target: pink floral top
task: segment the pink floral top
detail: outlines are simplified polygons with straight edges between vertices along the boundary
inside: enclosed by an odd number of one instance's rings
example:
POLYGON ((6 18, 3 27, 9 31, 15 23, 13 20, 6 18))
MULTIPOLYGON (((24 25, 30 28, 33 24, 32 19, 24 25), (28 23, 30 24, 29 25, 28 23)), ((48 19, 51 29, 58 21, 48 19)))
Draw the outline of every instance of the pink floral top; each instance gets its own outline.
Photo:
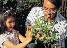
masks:
POLYGON ((0 37, 0 48, 7 48, 7 47, 3 45, 3 41, 4 43, 7 39, 8 40, 14 44, 16 45, 19 44, 19 39, 18 34, 19 32, 15 30, 12 30, 12 32, 5 31, 5 33, 1 34, 0 37))

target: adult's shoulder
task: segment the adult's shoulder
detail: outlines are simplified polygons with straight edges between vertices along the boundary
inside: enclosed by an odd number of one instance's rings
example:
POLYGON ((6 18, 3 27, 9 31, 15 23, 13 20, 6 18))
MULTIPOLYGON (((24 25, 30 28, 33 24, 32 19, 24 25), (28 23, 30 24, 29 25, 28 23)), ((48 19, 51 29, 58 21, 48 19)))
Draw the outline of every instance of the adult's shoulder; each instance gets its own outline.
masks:
POLYGON ((32 7, 31 11, 36 12, 42 12, 42 7, 32 7))
POLYGON ((57 16, 65 20, 64 16, 59 13, 57 13, 57 16))
POLYGON ((55 21, 60 22, 65 21, 67 20, 63 17, 65 16, 63 16, 59 13, 57 13, 57 15, 55 19, 55 21))
POLYGON ((37 16, 44 16, 43 12, 42 7, 33 7, 28 15, 30 16, 30 14, 35 14, 37 16))
POLYGON ((33 24, 37 18, 42 17, 40 16, 44 16, 42 9, 42 7, 33 7, 29 13, 26 20, 25 25, 27 26, 29 24, 33 24))
POLYGON ((42 10, 42 7, 34 7, 30 10, 42 10))

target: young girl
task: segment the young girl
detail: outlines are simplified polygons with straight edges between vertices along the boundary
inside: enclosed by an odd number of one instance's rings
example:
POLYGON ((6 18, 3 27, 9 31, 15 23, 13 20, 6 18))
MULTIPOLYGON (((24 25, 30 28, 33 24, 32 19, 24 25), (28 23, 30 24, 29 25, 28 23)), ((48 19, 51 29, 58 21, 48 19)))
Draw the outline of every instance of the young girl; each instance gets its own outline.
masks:
POLYGON ((31 33, 32 32, 28 31, 28 30, 27 28, 26 34, 26 38, 22 36, 19 32, 19 30, 18 32, 15 28, 14 30, 15 26, 15 23, 16 25, 15 20, 13 13, 9 12, 11 11, 9 10, 5 12, 3 16, 4 16, 4 17, 1 22, 1 26, 0 39, 0 48, 25 48, 25 47, 32 39, 31 35, 30 37, 31 33), (21 41, 21 43, 18 42, 21 41))

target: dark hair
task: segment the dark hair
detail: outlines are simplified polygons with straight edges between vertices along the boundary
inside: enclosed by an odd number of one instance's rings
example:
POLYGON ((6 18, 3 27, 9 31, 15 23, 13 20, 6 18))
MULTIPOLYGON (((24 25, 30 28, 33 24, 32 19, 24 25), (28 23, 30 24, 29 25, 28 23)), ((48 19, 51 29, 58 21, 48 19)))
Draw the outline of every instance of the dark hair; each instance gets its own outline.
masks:
MULTIPOLYGON (((47 0, 54 4, 57 8, 57 9, 60 8, 62 1, 63 0, 47 0)), ((43 5, 44 1, 44 0, 42 2, 43 5)))
MULTIPOLYGON (((13 12, 9 10, 7 11, 2 15, 3 17, 0 23, 1 25, 1 32, 0 33, 5 33, 3 32, 7 31, 7 28, 5 23, 8 18, 13 17, 15 18, 15 16, 14 12, 13 12)), ((18 28, 17 27, 17 25, 15 25, 14 29, 18 28)))
POLYGON ((62 1, 63 0, 49 0, 50 2, 54 4, 57 8, 57 9, 60 8, 62 1))

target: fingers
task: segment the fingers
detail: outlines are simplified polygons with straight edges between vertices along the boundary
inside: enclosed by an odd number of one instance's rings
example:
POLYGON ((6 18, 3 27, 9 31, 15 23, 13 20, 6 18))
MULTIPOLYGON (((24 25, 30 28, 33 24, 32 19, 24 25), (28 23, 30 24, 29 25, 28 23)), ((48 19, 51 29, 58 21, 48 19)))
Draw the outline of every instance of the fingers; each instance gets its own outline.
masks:
POLYGON ((28 31, 29 30, 27 26, 27 30, 25 31, 28 31))
POLYGON ((28 27, 25 35, 27 37, 31 36, 31 32, 32 31, 28 30, 28 27))
POLYGON ((26 34, 25 35, 26 37, 30 37, 31 35, 31 31, 32 25, 30 23, 27 27, 26 34))
POLYGON ((32 25, 30 23, 27 27, 27 31, 31 31, 32 25))

